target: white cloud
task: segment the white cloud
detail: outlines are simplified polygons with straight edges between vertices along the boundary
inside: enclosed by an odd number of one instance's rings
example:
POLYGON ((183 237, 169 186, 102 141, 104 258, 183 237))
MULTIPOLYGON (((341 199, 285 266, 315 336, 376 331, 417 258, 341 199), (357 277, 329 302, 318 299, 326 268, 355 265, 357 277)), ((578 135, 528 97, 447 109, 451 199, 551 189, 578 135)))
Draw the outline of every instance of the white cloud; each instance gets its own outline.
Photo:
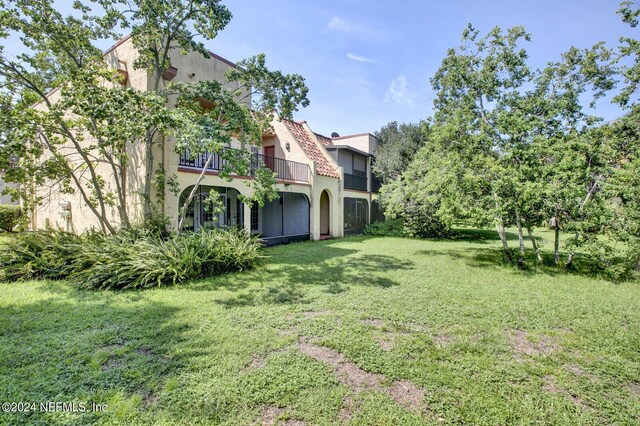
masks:
POLYGON ((397 104, 401 103, 412 104, 413 94, 408 87, 407 78, 403 75, 399 75, 399 76, 391 80, 389 88, 385 96, 385 101, 389 102, 389 101, 393 102, 397 104))
POLYGON ((358 62, 367 63, 372 63, 375 62, 371 59, 361 56, 356 55, 351 53, 347 53, 347 58, 358 62))
POLYGON ((335 29, 345 31, 350 30, 350 27, 348 23, 343 19, 337 16, 334 16, 328 24, 329 27, 335 29))
POLYGON ((338 16, 334 16, 327 24, 329 28, 339 31, 351 33, 358 33, 377 34, 377 32, 370 28, 366 26, 345 20, 344 18, 338 16))

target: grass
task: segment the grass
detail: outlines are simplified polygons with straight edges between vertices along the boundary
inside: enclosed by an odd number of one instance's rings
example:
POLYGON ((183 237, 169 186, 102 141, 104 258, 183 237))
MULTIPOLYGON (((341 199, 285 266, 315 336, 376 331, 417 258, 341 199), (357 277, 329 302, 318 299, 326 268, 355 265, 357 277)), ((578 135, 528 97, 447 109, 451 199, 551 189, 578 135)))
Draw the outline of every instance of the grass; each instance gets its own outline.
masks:
POLYGON ((640 286, 637 282, 616 284, 579 273, 561 273, 551 269, 521 271, 500 264, 494 234, 466 231, 456 241, 425 241, 406 239, 361 237, 267 248, 269 260, 257 270, 166 288, 132 292, 85 292, 61 282, 0 283, 0 401, 69 401, 107 404, 104 413, 0 413, 0 424, 270 424, 300 421, 309 424, 334 424, 339 421, 356 424, 638 424, 640 415, 640 286))

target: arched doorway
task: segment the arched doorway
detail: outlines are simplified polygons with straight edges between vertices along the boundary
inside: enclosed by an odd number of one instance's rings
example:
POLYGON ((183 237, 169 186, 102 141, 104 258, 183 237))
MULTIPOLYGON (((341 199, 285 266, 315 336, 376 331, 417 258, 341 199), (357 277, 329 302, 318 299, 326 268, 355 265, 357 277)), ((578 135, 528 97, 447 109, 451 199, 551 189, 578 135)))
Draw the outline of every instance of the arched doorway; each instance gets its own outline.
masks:
POLYGON ((309 200, 306 195, 300 193, 284 192, 280 192, 277 199, 265 202, 264 206, 258 209, 257 214, 257 230, 265 244, 270 245, 299 241, 308 240, 310 235, 310 205, 309 200))
POLYGON ((321 238, 330 236, 330 201, 329 196, 326 190, 323 190, 320 197, 320 230, 321 238))

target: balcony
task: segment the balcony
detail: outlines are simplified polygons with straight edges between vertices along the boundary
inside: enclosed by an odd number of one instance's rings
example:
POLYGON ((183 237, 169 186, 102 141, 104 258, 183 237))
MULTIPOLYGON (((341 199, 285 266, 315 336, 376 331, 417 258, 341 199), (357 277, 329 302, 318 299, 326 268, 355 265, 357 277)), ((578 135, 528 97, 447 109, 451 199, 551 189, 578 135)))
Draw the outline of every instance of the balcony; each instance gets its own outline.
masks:
POLYGON ((354 170, 354 174, 350 174, 344 173, 344 188, 346 189, 362 191, 367 191, 367 178, 365 172, 361 172, 354 170))
MULTIPOLYGON (((310 183, 310 170, 307 164, 297 162, 255 153, 249 153, 248 151, 230 148, 225 148, 224 156, 214 152, 213 157, 207 166, 207 170, 216 171, 218 172, 224 170, 230 163, 229 158, 236 160, 248 160, 248 176, 252 178, 259 167, 266 167, 276 173, 276 179, 310 183)), ((186 150, 180 155, 179 166, 203 169, 206 165, 209 153, 196 154, 191 155, 186 150)))
POLYGON ((379 191, 383 183, 382 179, 374 174, 372 172, 371 176, 372 182, 372 187, 371 192, 375 193, 379 193, 379 191))

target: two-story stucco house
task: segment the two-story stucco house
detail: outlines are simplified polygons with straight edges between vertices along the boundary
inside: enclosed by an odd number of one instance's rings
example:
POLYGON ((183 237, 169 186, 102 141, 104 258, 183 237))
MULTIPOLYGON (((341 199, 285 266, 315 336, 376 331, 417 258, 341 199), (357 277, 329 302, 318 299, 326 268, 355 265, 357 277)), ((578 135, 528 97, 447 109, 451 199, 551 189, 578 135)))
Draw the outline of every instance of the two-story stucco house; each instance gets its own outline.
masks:
MULTIPOLYGON (((195 230, 210 226, 240 226, 251 232, 260 234, 267 244, 298 240, 331 238, 361 233, 366 225, 380 216, 375 200, 379 183, 370 170, 377 145, 377 139, 371 134, 327 137, 316 133, 304 122, 277 120, 272 123, 273 131, 263 136, 262 145, 254 155, 276 174, 276 185, 280 198, 260 206, 249 207, 241 202, 239 194, 250 195, 251 188, 246 184, 250 176, 234 176, 230 182, 218 175, 222 167, 220 158, 215 157, 207 167, 206 173, 198 188, 197 195, 188 209, 185 228, 195 230), (203 200, 215 191, 223 198, 224 212, 214 215, 205 209, 203 200)), ((79 232, 98 225, 95 217, 79 196, 61 193, 51 188, 37 188, 44 201, 31 218, 31 227, 36 228, 52 226, 79 232)), ((192 189, 205 163, 205 158, 194 158, 186 154, 176 154, 174 141, 167 137, 154 151, 154 167, 162 167, 168 176, 176 176, 181 192, 177 197, 167 188, 161 208, 176 227, 181 203, 192 189)), ((171 61, 172 68, 167 72, 163 83, 179 81, 190 82, 209 80, 223 80, 225 72, 234 64, 212 53, 209 58, 194 53, 186 55, 175 54, 171 61)), ((125 38, 104 53, 106 60, 124 75, 124 85, 147 91, 152 83, 146 71, 133 69, 136 53, 130 38, 125 38)), ((142 214, 140 194, 146 169, 142 148, 132 148, 124 184, 130 211, 142 214)), ((117 212, 113 208, 112 219, 117 224, 117 212)), ((55 101, 56 90, 50 94, 50 100, 55 101)), ((238 150, 239 146, 226 148, 238 150)), ((110 174, 105 168, 101 173, 110 174)))

